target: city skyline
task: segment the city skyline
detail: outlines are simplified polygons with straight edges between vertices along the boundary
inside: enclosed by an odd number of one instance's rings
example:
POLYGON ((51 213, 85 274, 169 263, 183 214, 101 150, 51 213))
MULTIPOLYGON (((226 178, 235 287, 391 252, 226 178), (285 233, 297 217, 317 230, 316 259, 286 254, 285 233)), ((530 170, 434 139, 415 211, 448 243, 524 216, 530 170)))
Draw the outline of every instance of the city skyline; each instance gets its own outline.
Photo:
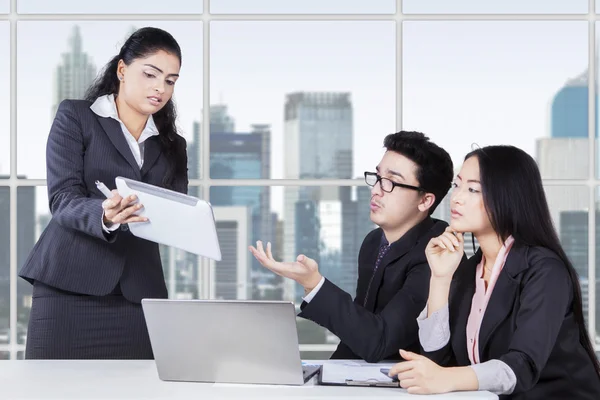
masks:
MULTIPOLYGON (((498 137, 505 137, 498 128, 490 125, 490 119, 486 119, 484 116, 496 113, 502 108, 497 107, 493 110, 479 113, 460 112, 456 114, 456 127, 448 126, 447 122, 449 111, 439 105, 443 100, 432 96, 427 96, 428 93, 434 94, 439 92, 444 86, 436 85, 436 82, 449 81, 448 79, 444 79, 444 74, 452 75, 456 73, 460 65, 469 65, 473 58, 468 56, 468 48, 474 48, 473 43, 464 45, 463 40, 469 34, 469 30, 477 28, 472 26, 470 22, 466 24, 462 22, 458 23, 454 22, 442 23, 436 22, 432 24, 450 24, 452 36, 461 37, 460 44, 450 42, 450 44, 461 48, 462 52, 455 52, 455 54, 469 57, 465 60, 457 60, 458 64, 455 68, 452 64, 446 63, 451 72, 441 73, 436 73, 437 78, 432 82, 429 74, 421 72, 417 74, 413 65, 438 65, 440 60, 447 57, 448 52, 453 52, 450 50, 444 50, 440 48, 435 37, 425 34, 432 29, 424 27, 427 22, 419 22, 414 30, 412 23, 405 23, 405 39, 404 52, 404 59, 403 74, 405 83, 403 86, 403 95, 405 100, 403 105, 404 125, 404 129, 413 129, 423 131, 439 144, 448 149, 457 165, 460 159, 470 148, 470 140, 465 140, 462 136, 467 136, 465 132, 461 135, 444 135, 445 131, 456 131, 457 127, 465 126, 464 131, 473 131, 485 132, 489 130, 496 131, 496 133, 492 132, 488 135, 482 134, 478 136, 474 135, 470 137, 481 138, 477 141, 479 145, 489 144, 486 142, 496 142, 498 137), (415 42, 409 38, 418 36, 422 37, 419 47, 430 47, 430 52, 415 50, 410 44, 415 42), (424 118, 423 111, 424 102, 429 102, 428 108, 432 110, 431 115, 440 115, 441 118, 424 118), (438 50, 442 51, 442 55, 436 58, 426 54, 439 52, 438 50), (468 125, 463 125, 461 121, 465 122, 465 118, 470 118, 468 117, 473 116, 468 125), (469 125, 483 126, 481 129, 469 129, 469 125), (412 112, 414 108, 422 109, 418 112, 412 112), (484 125, 486 129, 482 129, 484 125)), ((571 46, 574 37, 570 38, 562 38, 560 48, 571 48, 571 57, 565 57, 570 60, 567 66, 563 66, 552 74, 545 72, 545 75, 532 80, 535 89, 539 89, 544 86, 544 90, 531 91, 527 92, 532 98, 527 107, 523 107, 521 103, 514 105, 508 105, 509 108, 514 109, 519 108, 520 115, 527 114, 534 114, 537 118, 535 122, 531 116, 525 118, 510 118, 508 122, 504 121, 506 125, 515 127, 512 130, 521 143, 525 143, 528 145, 523 145, 515 144, 523 148, 531 154, 534 155, 535 141, 536 137, 545 137, 549 136, 548 116, 549 108, 549 104, 554 94, 564 85, 570 80, 579 75, 585 70, 587 63, 587 49, 585 45, 580 46, 579 50, 575 50, 576 46, 571 46), (511 121, 524 121, 528 126, 537 125, 536 136, 522 135, 521 131, 531 132, 533 129, 520 128, 511 121), (533 100, 542 100, 543 106, 535 105, 533 100), (551 79, 552 75, 552 87, 545 82, 551 79), (561 73, 560 78, 555 76, 559 70, 561 73), (572 60, 579 58, 579 62, 572 60), (540 120, 545 121, 540 124, 540 120), (534 107, 534 111, 530 110, 534 107)), ((272 163, 274 171, 281 171, 282 159, 282 142, 283 138, 282 129, 283 99, 278 99, 274 96, 266 96, 270 99, 270 103, 261 103, 251 102, 250 98, 245 97, 246 93, 251 96, 256 95, 256 91, 246 91, 238 90, 239 97, 237 101, 231 100, 231 102, 227 101, 228 96, 223 95, 224 90, 217 93, 220 82, 227 80, 226 71, 218 73, 214 71, 220 71, 219 67, 223 64, 221 53, 225 52, 229 53, 236 48, 222 46, 220 51, 213 50, 211 69, 213 71, 212 80, 217 82, 213 85, 217 88, 211 92, 213 97, 225 98, 223 102, 228 105, 231 113, 236 116, 237 125, 243 130, 254 123, 269 122, 269 117, 260 117, 260 115, 270 112, 274 121, 271 125, 273 132, 273 147, 272 163), (241 106, 253 104, 253 107, 242 107, 244 110, 241 115, 236 113, 236 108, 239 112, 241 106)), ((35 121, 35 119, 27 118, 22 114, 30 115, 33 106, 35 113, 42 113, 45 106, 43 101, 39 101, 32 103, 28 100, 33 96, 33 92, 28 92, 27 87, 23 88, 19 83, 18 93, 20 93, 18 104, 22 104, 26 102, 26 106, 18 107, 19 115, 18 121, 19 131, 35 132, 32 139, 39 138, 36 140, 28 140, 27 135, 19 134, 19 139, 21 143, 27 139, 28 146, 26 150, 22 146, 18 146, 19 160, 19 173, 24 167, 30 170, 23 171, 29 177, 35 178, 37 174, 32 174, 26 173, 32 170, 44 173, 45 168, 42 157, 34 157, 33 161, 30 157, 24 158, 22 154, 43 154, 45 146, 45 138, 48 134, 42 129, 35 129, 33 126, 45 125, 48 129, 51 122, 50 118, 46 121, 35 121)), ((360 155, 355 154, 353 162, 353 174, 358 177, 365 170, 371 170, 376 165, 383 150, 380 142, 386 134, 396 130, 392 128, 383 134, 378 133, 382 131, 376 128, 371 131, 380 131, 373 135, 375 138, 370 137, 364 133, 372 130, 364 127, 364 123, 369 122, 365 112, 361 112, 361 108, 364 104, 359 96, 350 90, 356 111, 356 116, 355 129, 354 148, 363 150, 360 155), (363 127, 361 131, 361 123, 363 127)), ((201 121, 201 113, 202 107, 191 106, 188 102, 178 101, 181 116, 179 125, 182 129, 182 133, 189 141, 192 135, 192 129, 193 123, 201 121)), ((85 22, 85 24, 78 24, 82 29, 84 51, 90 54, 99 69, 97 60, 98 56, 93 47, 94 41, 90 42, 86 33, 102 27, 101 23, 93 23, 85 22)), ((40 67, 34 63, 29 71, 24 65, 23 72, 18 75, 30 85, 31 85, 43 80, 44 76, 40 73, 36 73, 38 81, 30 79, 34 69, 36 72, 40 67)), ((58 61, 58 55, 63 52, 67 46, 68 37, 72 30, 74 23, 63 23, 59 23, 65 33, 65 37, 60 46, 61 50, 54 55, 58 61)), ((128 22, 122 22, 122 32, 117 32, 116 36, 120 39, 114 46, 117 52, 118 46, 124 39, 125 33, 131 29, 132 23, 128 22)), ((565 22, 570 29, 577 28, 571 34, 575 32, 580 36, 586 32, 586 28, 582 29, 579 22, 565 22)), ((3 155, 0 151, 0 167, 3 173, 7 173, 8 161, 8 154, 3 155)), ((24 29, 24 41, 26 42, 27 25, 23 29, 22 24, 30 24, 30 21, 19 23, 20 30, 24 29)), ((221 43, 228 43, 227 37, 229 37, 229 42, 235 42, 233 37, 223 34, 221 43)), ((542 66, 546 61, 539 55, 534 53, 531 58, 542 58, 536 65, 542 66)), ((497 26, 486 34, 493 36, 498 34, 500 28, 497 26)), ((269 57, 263 57, 263 53, 268 49, 262 49, 263 52, 256 54, 255 59, 262 60, 269 57)), ((190 57, 186 57, 185 51, 184 56, 183 68, 190 64, 190 57)), ((465 103, 472 103, 471 98, 476 99, 481 96, 465 96, 465 103)), ((195 54, 198 58, 194 61, 192 58, 192 63, 197 65, 201 63, 201 54, 195 54)), ((381 126, 385 125, 390 126, 395 125, 392 123, 383 123, 373 120, 373 124, 381 126)), ((526 54, 525 50, 532 46, 532 42, 528 46, 514 49, 526 54)), ((509 94, 512 89, 510 86, 508 90, 500 88, 500 94, 509 94)), ((530 22, 519 22, 516 24, 522 28, 526 28, 530 22)), ((176 89, 176 98, 186 95, 180 92, 181 86, 176 89)), ((104 53, 108 59, 113 52, 106 50, 106 46, 104 46, 104 53)), ((505 55, 510 46, 501 46, 503 51, 500 56, 505 55)), ((226 69, 230 74, 234 72, 230 68, 238 68, 233 63, 226 69)), ((458 92, 452 90, 453 86, 450 83, 450 87, 443 91, 447 93, 458 92)), ((469 90, 473 93, 474 89, 467 84, 462 91, 469 90)), ((248 33, 245 31, 237 32, 233 29, 235 36, 248 33)), ((553 27, 542 21, 542 24, 547 30, 553 27)), ((201 102, 201 96, 194 96, 196 103, 201 102)), ((211 36, 219 38, 218 28, 211 36)), ((227 86, 220 85, 224 87, 236 86, 239 82, 234 82, 227 86)), ((499 83, 491 87, 496 89, 501 86, 506 86, 499 83)), ((388 90, 389 98, 392 98, 394 90, 388 90)), ((53 24, 53 31, 54 29, 56 22, 43 22, 46 24, 53 24)), ((48 98, 51 98, 51 85, 46 85, 50 91, 48 98)), ((6 133, 3 138, 7 144, 8 136, 6 133)), ((136 26, 142 26, 143 22, 136 22, 136 26)), ((558 22, 559 26, 565 26, 563 22, 558 22)), ((8 145, 3 152, 8 153, 8 145)), ((273 178, 278 178, 277 174, 273 173, 273 178)), ((32 64, 30 63, 19 63, 21 71, 21 64, 32 64)), ((444 99, 449 105, 450 99, 444 99)), ((395 103, 393 101, 389 101, 387 105, 395 103)), ((517 65, 513 65, 512 70, 516 69, 517 65)), ((506 97, 499 100, 506 102, 506 97)), ((380 110, 379 115, 383 115, 384 112, 380 110)), ((40 92, 39 98, 44 98, 40 92)), ((266 32, 263 32, 260 37, 264 36, 266 32)), ((498 75, 498 77, 504 79, 505 77, 498 75)), ((231 94, 232 89, 226 91, 231 94)), ((505 140, 508 142, 515 142, 512 140, 505 140)), ((30 27, 37 26, 37 21, 36 23, 30 27)), ((513 33, 510 35, 518 35, 518 33, 513 33)), ((7 108, 1 107, 6 112, 7 108)), ((254 68, 260 65, 254 64, 254 68)), ((8 65, 4 66, 8 71, 8 65)), ((7 102, 7 98, 1 101, 7 102)), ((45 205, 39 204, 41 208, 45 205)), ((553 46, 557 43, 554 40, 553 46)), ((370 96, 363 96, 364 99, 370 96)), ((485 33, 485 28, 481 33, 485 33)), ((508 44, 513 44, 510 40, 508 44)), ((389 76, 394 76, 392 72, 389 76)), ((39 90, 35 89, 36 94, 39 90)), ((507 110, 506 115, 510 114, 507 110)), ((516 86, 515 82, 512 87, 516 86)), ((388 115, 394 114, 389 112, 388 115)), ((531 22, 536 24, 539 22, 531 22)), ((252 48, 248 51, 252 52, 252 48)), ((510 139, 510 131, 508 136, 510 139)), ((233 23, 238 25, 238 22, 233 23)), ((482 65, 487 67, 487 64, 482 65)), ((456 75, 461 77, 461 74, 456 75)), ((557 23, 550 23, 553 25, 557 23)), ((458 86, 456 83, 454 87, 458 86)), ((415 68, 420 70, 421 68, 415 68)), ((190 76, 186 75, 186 78, 190 76)))
MULTIPOLYGON (((449 152, 453 155, 454 160, 460 160, 460 156, 464 155, 470 147, 470 143, 462 139, 460 135, 444 134, 444 131, 453 132, 457 132, 457 127, 448 126, 446 117, 452 110, 445 111, 440 107, 439 117, 436 117, 438 113, 430 113, 435 117, 424 118, 422 103, 433 99, 433 103, 429 108, 437 105, 436 96, 426 96, 425 93, 432 91, 439 91, 445 86, 438 86, 435 82, 431 82, 431 75, 423 71, 417 74, 413 65, 418 66, 423 65, 426 66, 432 64, 431 59, 423 55, 424 52, 415 51, 410 43, 417 43, 411 37, 423 36, 423 43, 419 43, 419 47, 425 47, 433 45, 430 40, 437 41, 436 36, 432 37, 431 29, 422 27, 428 22, 411 22, 405 23, 404 42, 404 57, 403 74, 405 83, 403 89, 404 105, 403 103, 404 129, 411 129, 420 130, 430 135, 434 141, 441 142, 441 145, 449 148, 449 152), (445 139, 450 136, 454 138, 458 137, 461 142, 460 146, 444 145, 445 139), (418 24, 416 31, 412 29, 414 23, 418 24), (442 120, 438 125, 431 120, 442 120), (422 109, 418 112, 413 112, 414 109, 422 109), (426 129, 431 125, 434 129, 426 129), (444 126, 441 130, 440 125, 444 126)), ((282 139, 282 132, 283 96, 287 92, 281 91, 282 97, 278 98, 273 98, 273 96, 267 96, 271 101, 266 103, 262 102, 252 102, 246 95, 252 96, 256 95, 256 90, 252 91, 251 90, 245 91, 239 89, 237 93, 229 87, 236 86, 238 82, 234 82, 228 85, 219 83, 226 80, 225 73, 233 74, 232 68, 237 68, 239 65, 230 64, 225 72, 221 72, 220 66, 225 62, 221 60, 220 51, 213 49, 213 54, 211 66, 213 86, 211 104, 217 104, 222 102, 213 100, 218 97, 224 103, 228 105, 232 114, 236 115, 238 124, 242 130, 246 130, 251 124, 258 123, 269 123, 273 128, 274 133, 273 142, 274 153, 281 154, 276 149, 281 149, 282 139), (270 112, 273 117, 261 117, 266 112, 270 112), (238 98, 232 98, 233 94, 236 94, 238 98), (220 85, 224 90, 219 90, 220 85), (240 108, 246 109, 240 112, 240 108)), ((579 46, 570 46, 578 41, 563 38, 559 43, 562 43, 561 48, 556 50, 558 52, 567 49, 571 49, 569 56, 564 58, 571 60, 567 65, 557 69, 556 73, 551 74, 547 73, 537 74, 545 76, 530 80, 534 83, 538 93, 535 97, 538 101, 543 95, 543 100, 541 103, 547 105, 551 100, 553 94, 563 85, 569 80, 578 75, 586 68, 587 62, 587 47, 584 42, 587 42, 587 31, 586 24, 580 25, 580 22, 560 22, 558 26, 564 26, 565 23, 570 26, 576 25, 579 37, 584 39, 583 45, 579 46), (544 90, 538 90, 543 86, 545 86, 544 90), (573 48, 580 48, 577 51, 573 48), (551 80, 551 84, 546 83, 551 80)), ((381 142, 385 134, 396 131, 395 126, 393 112, 388 112, 388 122, 382 124, 375 121, 375 125, 392 127, 378 130, 365 128, 364 121, 369 119, 367 114, 361 111, 364 99, 370 97, 363 95, 361 100, 361 94, 354 91, 349 88, 340 86, 333 91, 351 91, 356 108, 356 131, 358 132, 355 139, 354 147, 364 149, 365 155, 355 156, 354 165, 354 175, 359 176, 363 171, 374 166, 382 152, 381 146, 381 142), (370 136, 365 132, 370 132, 370 136)), ((29 101, 33 96, 33 92, 37 98, 44 99, 43 92, 51 93, 51 85, 47 85, 51 79, 45 79, 38 65, 34 65, 31 70, 25 69, 18 75, 30 85, 43 81, 46 84, 36 85, 34 92, 28 91, 26 84, 23 88, 19 80, 18 94, 20 93, 18 104, 23 105, 18 107, 19 113, 19 132, 35 132, 35 134, 20 134, 19 138, 33 135, 33 146, 27 150, 36 154, 43 154, 45 141, 51 120, 42 125, 47 129, 33 127, 43 126, 39 123, 35 124, 29 124, 21 114, 26 110, 27 116, 37 109, 41 109, 42 104, 38 108, 29 101), (31 74, 41 76, 32 80, 31 74), (36 70, 35 74, 32 69, 36 70), (45 85, 46 89, 42 90, 45 85)), ((528 107, 523 107, 523 103, 515 99, 515 103, 519 103, 509 108, 519 108, 522 115, 525 112, 537 115, 536 129, 529 129, 523 128, 526 132, 536 131, 527 135, 518 135, 523 137, 514 139, 518 139, 517 146, 521 141, 521 147, 533 155, 534 144, 535 138, 547 136, 549 128, 546 115, 548 110, 546 106, 535 106, 535 110, 531 110, 531 104, 536 104, 530 101, 528 107)), ((178 101, 178 105, 181 110, 180 126, 184 136, 189 139, 191 136, 191 129, 193 122, 201 120, 201 115, 202 105, 197 103, 201 100, 201 96, 194 95, 194 103, 199 104, 192 106, 182 100, 178 101)), ((29 177, 36 178, 42 177, 44 173, 44 165, 34 161, 31 165, 23 165, 24 161, 19 163, 19 174, 25 174, 29 177)), ((81 24, 84 41, 84 51, 91 55, 98 69, 103 65, 103 62, 98 62, 98 57, 97 52, 85 33, 86 27, 91 22, 85 22, 85 24, 81 24)), ((485 134, 485 130, 479 128, 480 135, 471 135, 463 134, 463 136, 469 137, 473 141, 486 142, 488 138, 496 141, 493 133, 485 134)), ((474 22, 432 22, 432 24, 453 24, 460 27, 467 27, 474 22)), ((388 91, 388 99, 392 99, 388 103, 388 111, 393 110, 394 106, 394 88, 388 91)), ((8 166, 7 154, 0 159, 0 164, 2 169, 1 173, 6 173, 8 166)), ((464 123, 464 119, 459 111, 454 125, 460 126, 464 123)), ((273 164, 276 171, 281 169, 276 167, 281 164, 280 156, 274 156, 273 164)), ((65 49, 68 35, 66 35, 63 40, 58 42, 63 44, 61 51, 57 51, 54 55, 57 56, 65 49)), ((476 44, 468 45, 460 44, 463 54, 470 48, 476 48, 476 44)), ((180 97, 185 97, 186 93, 180 93, 181 87, 176 87, 176 100, 180 97)), ((522 28, 527 28, 529 24, 537 24, 541 22, 518 22, 522 28)), ((462 43, 466 32, 456 32, 452 35, 457 35, 462 39, 456 41, 462 43)), ((390 71, 388 82, 391 82, 393 87, 394 78, 393 67, 390 71)), ((542 57, 536 57, 542 59, 538 64, 539 68, 534 68, 538 70, 548 61, 542 57)), ((216 40, 219 38, 219 29, 218 26, 211 36, 216 40)), ((469 65, 471 58, 464 60, 457 60, 460 65, 469 65)), ((19 42, 27 44, 27 35, 24 31, 19 37, 26 37, 19 42)), ((115 52, 107 51, 105 47, 104 53, 107 56, 103 59, 106 60, 115 52)), ((460 74, 455 74, 457 68, 450 68, 455 76, 464 76, 469 74, 464 73, 460 74)), ((444 56, 437 56, 436 62, 443 58, 452 59, 445 56, 449 51, 443 52, 444 56)), ((45 24, 53 24, 53 31, 56 24, 66 24, 61 22, 42 22, 45 24)), ((229 53, 236 48, 230 48, 224 46, 222 51, 229 53)), ((525 118, 525 122, 530 126, 535 125, 531 122, 533 118, 525 118)), ((186 53, 184 51, 184 60, 182 72, 186 67, 187 63, 186 53)), ((500 31, 497 29, 487 34, 499 36, 500 31)), ((557 23, 551 22, 550 26, 545 22, 540 23, 553 30, 552 26, 557 23)), ((312 91, 309 84, 304 88, 297 88, 303 91, 312 91)), ((511 90, 499 91, 498 94, 509 95, 511 90)), ((450 81, 447 79, 442 79, 440 74, 435 74, 441 78, 436 78, 436 81, 450 81)), ((127 26, 132 24, 124 22, 123 34, 127 30, 127 26)), ((532 91, 525 87, 522 92, 527 95, 532 91)), ((471 90, 473 89, 467 84, 463 86, 463 90, 471 90)), ((498 84, 489 87, 495 90, 502 85, 498 84)), ((482 96, 465 96, 468 104, 468 98, 478 98, 482 96)), ((232 22, 232 24, 256 24, 255 22, 251 23, 232 22)), ((439 48, 433 47, 429 53, 435 53, 439 48)), ((31 22, 27 21, 19 23, 19 27, 31 22)), ((515 81, 509 89, 516 88, 517 84, 515 81)), ((265 57, 258 57, 263 54, 257 54, 256 59, 265 59, 265 57)), ((502 101, 506 102, 506 96, 500 96, 502 101)), ((479 118, 475 117, 475 123, 480 124, 479 118)), ((493 111, 488 111, 487 114, 497 112, 498 108, 493 111)), ((227 43, 227 37, 223 37, 223 43, 227 43)), ((233 37, 229 37, 229 42, 234 42, 233 37)), ((97 29, 99 23, 94 22, 95 26, 97 29)), ((23 62, 18 65, 27 64, 32 63, 23 62)), ((456 106, 449 107, 456 111, 456 106)), ((184 75, 183 78, 189 78, 189 75, 184 75)), ((449 45, 457 45, 451 41, 449 45)), ((534 40, 534 44, 530 43, 529 47, 536 44, 534 40)), ((500 78, 504 78, 502 75, 496 75, 500 78)), ((471 113, 474 115, 480 115, 480 113, 471 113)), ((119 48, 115 44, 115 51, 119 48)), ((42 54, 40 58, 47 58, 42 54)), ((201 59, 201 54, 196 55, 201 59)), ((197 59, 197 64, 202 64, 197 59)), ((383 116, 383 111, 378 114, 383 116)), ((393 44, 390 48, 393 52, 393 44)), ((547 41, 553 42, 551 38, 547 41)), ((248 33, 242 30, 243 34, 248 33)), ((496 62, 493 59, 490 63, 496 62)), ((561 62, 562 65, 568 62, 561 62)), ((248 49, 252 53, 253 49, 248 49)), ((505 66, 500 65, 500 69, 505 66)), ((278 178, 278 176, 273 176, 273 178, 278 178)), ((457 55, 461 52, 455 52, 457 55)), ((451 89, 446 92, 452 92, 451 89)), ((39 99, 37 103, 44 103, 39 101, 39 99)), ((232 27, 235 32, 236 28, 232 27)), ((418 70, 423 68, 417 67, 418 70)), ((500 24, 508 24, 504 22, 500 24)), ((256 64, 252 66, 260 66, 256 64)), ((8 69, 8 65, 4 67, 8 69)), ((51 75, 51 71, 47 71, 51 75)), ((511 118, 515 120, 518 118, 511 118)))
MULTIPOLYGON (((260 212, 253 214, 245 204, 257 206, 260 192, 264 194, 266 186, 246 187, 225 186, 212 188, 221 193, 215 208, 220 239, 231 257, 219 266, 211 265, 211 295, 220 298, 247 298, 254 295, 255 291, 277 290, 278 284, 265 279, 255 282, 251 276, 249 254, 244 250, 251 237, 256 237, 254 224, 265 224, 274 232, 281 222, 284 235, 273 238, 284 259, 289 260, 299 253, 305 253, 319 261, 324 274, 345 290, 352 294, 356 279, 355 260, 366 229, 370 230, 372 225, 368 219, 367 201, 369 188, 361 183, 357 194, 358 200, 354 200, 348 187, 304 187, 301 179, 295 187, 267 186, 272 194, 270 207, 261 203, 260 212), (229 191, 232 197, 231 204, 223 200, 229 191), (272 213, 276 213, 276 218, 271 219, 272 213)), ((222 173, 217 169, 211 169, 211 177, 216 178, 240 178, 244 177, 265 178, 261 164, 265 161, 272 162, 270 155, 278 151, 285 155, 285 162, 281 177, 289 179, 327 177, 332 178, 347 178, 357 175, 357 163, 365 162, 367 157, 356 156, 358 149, 365 150, 355 144, 366 138, 356 138, 356 127, 355 116, 358 112, 352 90, 322 91, 305 90, 284 91, 285 101, 280 105, 284 111, 284 130, 280 132, 278 144, 270 140, 272 129, 277 123, 269 124, 269 150, 265 152, 265 145, 256 146, 255 155, 261 154, 259 163, 248 164, 248 154, 241 158, 233 158, 231 149, 236 145, 236 134, 250 140, 253 129, 245 128, 266 121, 254 120, 245 125, 239 123, 240 119, 230 108, 228 101, 210 104, 211 125, 216 131, 211 133, 211 164, 220 157, 222 173), (218 130, 222 133, 220 148, 213 139, 218 137, 218 130), (224 116, 219 114, 219 109, 232 112, 224 116), (228 174, 227 167, 238 170, 228 174)), ((463 81, 445 83, 436 87, 448 96, 447 100, 455 93, 450 88, 462 85, 472 92, 481 77, 488 76, 491 65, 484 62, 477 64, 449 58, 444 70, 436 75, 435 79, 419 82, 419 75, 413 79, 418 68, 413 64, 437 66, 442 57, 452 54, 468 58, 470 54, 445 48, 441 50, 434 39, 424 35, 421 44, 426 50, 404 46, 406 54, 413 56, 404 61, 403 78, 411 83, 403 85, 405 97, 404 106, 408 103, 412 107, 420 101, 429 100, 429 108, 441 114, 450 112, 438 106, 445 100, 433 96, 426 99, 428 91, 444 80, 444 74, 452 74, 465 64, 475 85, 467 87, 463 81), (427 51, 443 50, 441 55, 431 56, 427 51), (486 69, 486 75, 477 75, 478 69, 486 69)), ((171 296, 182 298, 196 297, 199 292, 200 282, 197 258, 190 258, 187 253, 163 248, 161 252, 171 296)), ((550 97, 542 108, 532 103, 527 111, 531 114, 525 122, 531 124, 544 110, 546 120, 545 135, 531 134, 532 149, 526 149, 533 157, 538 157, 539 148, 535 149, 535 143, 541 139, 549 139, 550 131, 547 121, 555 120, 552 103, 569 84, 585 73, 586 64, 584 62, 576 73, 562 80, 562 84, 546 92, 525 95, 525 101, 537 101, 550 92, 550 97)), ((202 107, 181 118, 191 122, 187 133, 188 149, 194 149, 189 156, 191 165, 200 165, 198 157, 206 155, 197 150, 201 147, 200 134, 202 107)), ((581 213, 588 199, 578 204, 562 200, 566 187, 547 187, 549 201, 554 214, 572 211, 581 213)), ((455 137, 433 137, 444 130, 439 129, 442 123, 433 119, 425 121, 433 127, 434 135, 426 132, 435 141, 445 147, 441 142, 449 141, 448 148, 454 159, 459 152, 452 149, 466 144, 465 138, 460 136, 458 145, 455 137)), ((90 67, 86 62, 77 62, 77 58, 62 51, 62 60, 53 67, 59 70, 72 61, 72 75, 78 76, 77 68, 84 70, 90 67)), ((474 119, 476 123, 499 132, 506 127, 506 121, 499 121, 500 129, 486 121, 486 115, 473 117, 472 109, 467 109, 461 117, 474 119)), ((459 37, 469 37, 473 24, 446 24, 444 29, 459 37)), ((298 302, 302 292, 293 288, 293 282, 285 281, 281 297, 298 302)), ((558 134, 552 140, 586 140, 580 123, 572 135, 558 134)), ((27 188, 27 193, 36 193, 37 203, 47 210, 45 187, 27 188)), ((31 233, 38 223, 41 227, 47 222, 46 215, 33 214, 26 223, 31 233)), ((510 93, 510 87, 504 91, 503 79, 495 79, 493 84, 483 85, 495 93, 510 93)), ((415 37, 423 34, 421 23, 415 30, 409 22, 405 27, 405 40, 411 41, 411 35, 415 37)), ((27 309, 27 301, 20 301, 30 293, 19 288, 19 323, 28 317, 22 314, 23 305, 27 309)), ((515 49, 513 45, 494 49, 502 57, 503 51, 520 51, 525 53, 532 48, 530 43, 515 49)), ((560 80, 550 73, 531 81, 532 87, 545 84, 548 79, 556 83, 560 80)), ((581 241, 587 231, 584 226, 570 227, 577 235, 572 238, 560 238, 581 241)), ((267 115, 260 105, 243 113, 249 122, 249 112, 267 115)), ((508 111, 498 107, 486 111, 492 113, 501 111, 510 114, 512 104, 504 104, 508 111)), ((63 98, 66 92, 58 85, 53 88, 53 94, 63 98)), ((518 60, 511 60, 510 67, 516 69, 528 64, 518 60)), ((573 251, 580 264, 585 258, 577 246, 573 251)), ((221 54, 212 58, 216 64, 215 68, 220 71, 221 54)), ((216 77, 217 84, 225 82, 226 73, 216 77)), ((253 54, 257 60, 263 60, 267 52, 253 54)), ((570 114, 566 113, 564 123, 569 127, 570 114)), ((324 340, 329 343, 333 340, 331 334, 326 334, 324 340)), ((83 51, 93 58, 95 53, 85 50, 85 36, 83 51)), ((474 99, 467 98, 463 103, 473 105, 474 99)), ((21 246, 33 245, 19 238, 21 246)), ((553 216, 558 229, 562 227, 559 223, 560 219, 553 216)), ((559 179, 549 171, 548 179, 559 179)), ((376 125, 381 122, 366 119, 362 122, 371 122, 376 125)), ((125 23, 127 33, 131 31, 131 24, 125 23)), ((575 31, 579 30, 580 24, 571 24, 575 31)), ((581 150, 577 150, 568 157, 576 157, 581 150)), ((333 73, 336 66, 329 66, 329 74, 333 73)), ((573 55, 581 55, 577 49, 573 49, 573 55)), ((255 86, 260 87, 260 82, 249 82, 255 86)), ((256 95, 256 91, 245 93, 245 95, 256 95)), ((466 130, 472 131, 476 129, 467 125, 466 130)), ((244 153, 252 153, 249 149, 245 149, 244 153)), ((271 85, 275 86, 278 81, 274 80, 271 85)), ((578 268, 587 268, 587 263, 578 268)), ((69 79, 71 75, 67 72, 65 76, 69 79)), ((55 105, 51 100, 49 108, 55 105)), ((246 67, 256 67, 258 63, 246 67)), ((71 35, 77 29, 72 28, 71 35)), ((275 105, 275 96, 271 99, 275 105)), ((24 217, 20 215, 21 224, 24 217)), ((538 67, 529 65, 533 69, 538 67)))

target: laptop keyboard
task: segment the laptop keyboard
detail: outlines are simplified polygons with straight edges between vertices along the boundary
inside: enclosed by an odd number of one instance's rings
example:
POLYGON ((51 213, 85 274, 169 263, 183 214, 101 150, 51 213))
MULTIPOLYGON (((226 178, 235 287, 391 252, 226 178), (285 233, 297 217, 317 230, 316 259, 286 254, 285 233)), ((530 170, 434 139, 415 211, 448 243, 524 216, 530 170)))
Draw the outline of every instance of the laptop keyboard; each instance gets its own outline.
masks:
POLYGON ((317 365, 305 364, 302 366, 304 382, 306 382, 305 383, 320 371, 321 365, 317 365))

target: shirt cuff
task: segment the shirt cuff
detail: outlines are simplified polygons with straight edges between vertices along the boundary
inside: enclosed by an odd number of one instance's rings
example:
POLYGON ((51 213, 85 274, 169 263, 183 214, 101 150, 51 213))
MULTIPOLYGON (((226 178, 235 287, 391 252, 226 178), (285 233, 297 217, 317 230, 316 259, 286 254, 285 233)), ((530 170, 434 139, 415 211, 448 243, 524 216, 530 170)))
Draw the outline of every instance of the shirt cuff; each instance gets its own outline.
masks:
POLYGON ((434 312, 427 318, 428 309, 427 305, 425 308, 417 318, 417 322, 419 327, 419 340, 422 347, 426 352, 431 352, 439 350, 445 346, 450 341, 449 314, 448 303, 444 307, 434 312))
POLYGON ((101 221, 104 232, 109 233, 110 233, 118 229, 120 225, 120 223, 111 224, 110 227, 107 227, 104 222, 104 217, 105 215, 103 210, 101 221))
POLYGON ((479 384, 479 390, 486 390, 498 395, 508 395, 512 393, 517 383, 516 376, 511 368, 507 364, 502 361, 497 359, 493 359, 479 364, 474 364, 470 366, 474 371, 477 377, 479 384))
POLYGON ((323 285, 325 281, 325 279, 323 276, 320 281, 315 288, 304 297, 303 296, 303 301, 306 301, 304 302, 309 303, 314 297, 318 292, 323 285))

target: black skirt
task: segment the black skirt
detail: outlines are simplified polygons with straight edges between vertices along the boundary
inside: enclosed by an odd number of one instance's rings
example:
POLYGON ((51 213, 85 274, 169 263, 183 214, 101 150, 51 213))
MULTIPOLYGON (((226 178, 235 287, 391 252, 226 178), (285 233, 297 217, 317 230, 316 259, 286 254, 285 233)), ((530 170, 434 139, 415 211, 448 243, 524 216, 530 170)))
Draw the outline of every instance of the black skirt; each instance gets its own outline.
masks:
POLYGON ((33 286, 32 305, 28 328, 25 359, 154 359, 141 305, 125 299, 118 288, 107 296, 92 296, 63 291, 36 281, 33 286))

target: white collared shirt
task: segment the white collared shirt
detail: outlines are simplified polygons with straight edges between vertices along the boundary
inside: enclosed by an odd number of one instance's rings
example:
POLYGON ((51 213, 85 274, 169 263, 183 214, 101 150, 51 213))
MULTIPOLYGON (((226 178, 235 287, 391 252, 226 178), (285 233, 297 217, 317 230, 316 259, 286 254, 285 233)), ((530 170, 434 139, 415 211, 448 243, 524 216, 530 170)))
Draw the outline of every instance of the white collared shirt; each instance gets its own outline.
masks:
POLYGON ((158 135, 159 133, 152 116, 149 116, 146 124, 138 140, 130 133, 125 125, 119 118, 114 95, 110 94, 99 97, 90 107, 91 110, 100 117, 112 118, 119 122, 124 136, 140 169, 142 168, 144 157, 144 143, 147 138, 158 135))
MULTIPOLYGON (((125 125, 119 118, 114 95, 111 94, 98 97, 90 107, 91 110, 100 117, 112 118, 119 122, 125 139, 134 157, 139 168, 142 168, 144 160, 144 143, 147 138, 158 135, 159 133, 152 116, 149 116, 146 124, 138 140, 130 133, 125 125)), ((113 224, 108 227, 104 224, 104 211, 102 217, 102 226, 105 232, 109 233, 119 228, 120 224, 113 224)))

